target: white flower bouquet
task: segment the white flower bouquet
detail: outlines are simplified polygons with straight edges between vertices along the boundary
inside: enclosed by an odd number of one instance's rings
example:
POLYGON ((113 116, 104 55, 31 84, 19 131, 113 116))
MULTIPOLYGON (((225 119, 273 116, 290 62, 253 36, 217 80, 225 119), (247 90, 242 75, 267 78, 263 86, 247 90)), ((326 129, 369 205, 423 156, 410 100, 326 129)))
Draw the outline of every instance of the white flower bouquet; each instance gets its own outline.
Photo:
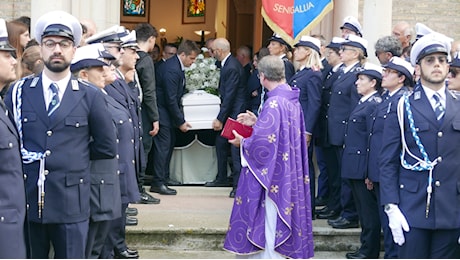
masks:
POLYGON ((203 54, 199 54, 194 63, 190 67, 185 69, 186 84, 186 88, 188 92, 192 92, 195 90, 204 90, 210 94, 219 95, 217 90, 219 82, 220 75, 220 71, 215 64, 216 60, 211 57, 205 58, 203 54))

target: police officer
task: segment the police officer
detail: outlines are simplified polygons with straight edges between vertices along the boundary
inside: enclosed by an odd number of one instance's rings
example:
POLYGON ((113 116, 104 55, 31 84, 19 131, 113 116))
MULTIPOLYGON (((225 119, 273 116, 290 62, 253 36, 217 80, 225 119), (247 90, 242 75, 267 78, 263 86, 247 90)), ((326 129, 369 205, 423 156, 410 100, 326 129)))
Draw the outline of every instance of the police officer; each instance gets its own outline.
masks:
MULTIPOLYGON (((111 220, 121 217, 121 205, 120 186, 118 166, 118 161, 116 157, 111 159, 91 160, 91 188, 90 207, 91 213, 86 250, 85 254, 87 258, 97 259, 100 255, 105 239, 109 232, 111 220)), ((132 130, 131 126, 125 123, 120 119, 121 115, 130 114, 127 110, 116 102, 103 91, 105 84, 105 79, 106 67, 110 65, 106 61, 114 59, 105 49, 102 44, 94 44, 77 48, 76 53, 71 65, 71 70, 74 76, 80 79, 90 87, 97 87, 103 93, 114 124, 113 131, 117 132, 117 140, 120 140, 122 131, 116 127, 121 128, 121 126, 126 125, 132 130)))
POLYGON ((410 63, 398 57, 393 57, 384 67, 382 82, 382 86, 385 91, 382 97, 382 103, 380 103, 371 115, 371 119, 368 124, 369 134, 369 149, 368 160, 367 177, 372 184, 373 188, 372 190, 377 199, 380 220, 383 231, 385 253, 383 258, 398 258, 397 245, 393 242, 393 238, 390 230, 388 226, 388 220, 387 216, 380 205, 380 181, 379 160, 382 144, 387 141, 382 138, 385 120, 391 108, 396 106, 399 99, 402 95, 409 92, 413 85, 413 77, 414 69, 410 63))
POLYGON ((52 11, 40 17, 35 26, 35 37, 40 44, 42 58, 45 64, 43 72, 38 76, 18 81, 8 93, 7 104, 14 113, 14 120, 23 142, 22 154, 24 165, 24 170, 27 175, 26 186, 29 207, 28 211, 29 237, 31 249, 30 258, 48 258, 50 247, 52 243, 56 258, 84 258, 90 211, 90 172, 89 167, 90 159, 110 159, 116 155, 116 139, 111 120, 107 115, 108 111, 101 92, 82 83, 72 76, 69 68, 82 34, 81 25, 75 17, 63 11, 52 11))
POLYGON ((423 36, 413 45, 410 56, 411 62, 420 72, 420 78, 410 96, 405 95, 400 99, 397 109, 392 110, 386 119, 383 137, 387 141, 382 147, 380 168, 381 202, 389 219, 389 225, 395 242, 400 246, 398 257, 403 258, 458 258, 460 227, 460 194, 458 190, 460 179, 460 162, 458 158, 460 151, 460 127, 458 123, 460 119, 460 98, 446 89, 445 80, 449 71, 448 56, 451 41, 445 36, 436 32, 423 36))
MULTIPOLYGON (((14 126, 8 117, 8 113, 1 97, 0 98, 0 136, 2 136, 0 142, 0 158, 1 162, 0 167, 0 201, 0 258, 26 258, 26 249, 24 233, 24 225, 26 209, 25 191, 20 150, 20 143, 18 134, 14 126)), ((0 18, 0 90, 16 79, 15 68, 17 63, 13 55, 15 49, 9 44, 5 20, 0 18)))
POLYGON ((382 100, 380 96, 381 91, 382 67, 370 63, 366 63, 362 71, 357 72, 358 78, 356 81, 357 92, 361 95, 359 102, 351 112, 347 123, 342 161, 342 178, 347 179, 350 184, 351 189, 361 225, 361 233, 360 238, 361 246, 357 251, 347 253, 345 258, 352 259, 378 258, 380 250, 380 236, 381 230, 376 196, 373 192, 373 186, 367 177, 368 138, 367 122, 371 120, 371 114, 382 100))
POLYGON ((289 81, 291 77, 295 74, 295 69, 293 65, 288 56, 288 55, 292 50, 292 48, 289 43, 288 43, 279 35, 275 33, 276 34, 273 34, 269 40, 269 43, 267 47, 271 55, 279 56, 283 61, 285 66, 285 73, 286 81, 289 81))

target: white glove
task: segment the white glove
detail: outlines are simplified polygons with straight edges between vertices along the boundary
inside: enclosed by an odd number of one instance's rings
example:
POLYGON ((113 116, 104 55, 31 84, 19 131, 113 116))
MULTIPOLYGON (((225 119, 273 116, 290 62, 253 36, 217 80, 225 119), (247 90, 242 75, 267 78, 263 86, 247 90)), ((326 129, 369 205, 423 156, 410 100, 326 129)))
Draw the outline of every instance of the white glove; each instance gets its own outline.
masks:
MULTIPOLYGON (((402 213, 399 208, 396 204, 387 204, 385 207, 385 211, 388 216, 389 222, 389 227, 392 233, 394 242, 400 246, 404 244, 405 242, 404 232, 402 231, 409 232, 410 229, 407 221, 405 217, 402 213)), ((460 237, 459 239, 459 244, 460 242, 460 237)))

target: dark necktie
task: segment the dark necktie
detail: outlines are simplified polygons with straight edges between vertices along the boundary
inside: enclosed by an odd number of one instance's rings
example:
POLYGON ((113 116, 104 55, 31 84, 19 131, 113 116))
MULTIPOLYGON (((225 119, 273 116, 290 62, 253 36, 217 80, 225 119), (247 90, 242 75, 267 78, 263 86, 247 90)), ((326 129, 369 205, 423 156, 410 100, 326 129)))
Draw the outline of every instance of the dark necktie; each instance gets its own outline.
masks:
POLYGON ((0 107, 3 109, 1 110, 0 111, 2 111, 6 114, 4 115, 8 115, 8 111, 4 102, 2 98, 0 96, 0 107))
POLYGON ((50 117, 56 110, 59 106, 60 104, 60 100, 59 98, 57 85, 54 83, 52 83, 49 87, 52 93, 52 98, 49 104, 48 109, 48 116, 50 117))
POLYGON ((433 100, 435 100, 435 104, 434 111, 437 119, 440 124, 442 123, 442 120, 445 113, 445 110, 441 102, 440 101, 439 94, 437 93, 436 92, 433 96, 433 100))

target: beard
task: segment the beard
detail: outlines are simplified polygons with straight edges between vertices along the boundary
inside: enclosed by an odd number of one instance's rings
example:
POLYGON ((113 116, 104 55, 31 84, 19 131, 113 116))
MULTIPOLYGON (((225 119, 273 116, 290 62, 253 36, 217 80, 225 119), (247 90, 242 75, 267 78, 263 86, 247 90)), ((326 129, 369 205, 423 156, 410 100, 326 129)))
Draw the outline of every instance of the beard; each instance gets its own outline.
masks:
MULTIPOLYGON (((69 62, 64 59, 63 60, 58 62, 54 61, 51 61, 51 59, 57 57, 57 56, 51 56, 49 59, 44 61, 44 64, 47 69, 53 72, 58 73, 62 72, 69 68, 70 66, 70 62, 69 62)), ((58 56, 60 57, 62 57, 63 56, 58 56)))

